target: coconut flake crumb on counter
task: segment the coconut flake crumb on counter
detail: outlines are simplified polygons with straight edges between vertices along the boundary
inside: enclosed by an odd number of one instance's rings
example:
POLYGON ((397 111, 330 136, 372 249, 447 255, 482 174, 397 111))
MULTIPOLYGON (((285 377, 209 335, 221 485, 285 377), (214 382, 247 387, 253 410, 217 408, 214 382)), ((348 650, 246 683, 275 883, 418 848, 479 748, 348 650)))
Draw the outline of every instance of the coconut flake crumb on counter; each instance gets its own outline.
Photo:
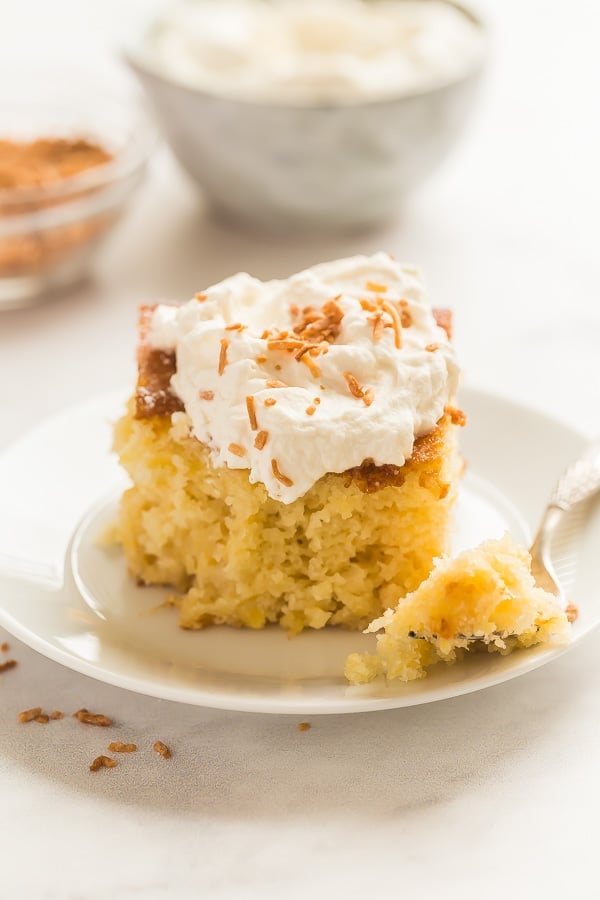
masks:
POLYGON ((345 472, 369 459, 376 465, 403 465, 411 454, 415 438, 430 432, 443 415, 457 388, 458 368, 447 334, 437 325, 417 269, 397 263, 383 252, 320 264, 283 280, 264 283, 243 272, 205 290, 201 304, 195 298, 180 307, 159 305, 153 312, 147 339, 151 347, 176 353, 176 370, 170 386, 183 403, 193 435, 210 448, 213 465, 249 470, 251 483, 263 482, 270 496, 287 504, 304 495, 324 474, 345 472), (375 337, 373 325, 373 310, 383 324, 375 337), (434 354, 426 350, 433 342, 439 348, 434 354), (267 433, 268 442, 256 438, 267 433))
POLYGON ((222 0, 218 3, 176 3, 157 21, 145 40, 144 53, 150 64, 166 75, 192 87, 243 99, 304 104, 349 103, 413 93, 439 86, 462 76, 480 60, 483 47, 482 33, 476 24, 461 10, 438 0, 304 0, 297 2, 254 0, 222 0))

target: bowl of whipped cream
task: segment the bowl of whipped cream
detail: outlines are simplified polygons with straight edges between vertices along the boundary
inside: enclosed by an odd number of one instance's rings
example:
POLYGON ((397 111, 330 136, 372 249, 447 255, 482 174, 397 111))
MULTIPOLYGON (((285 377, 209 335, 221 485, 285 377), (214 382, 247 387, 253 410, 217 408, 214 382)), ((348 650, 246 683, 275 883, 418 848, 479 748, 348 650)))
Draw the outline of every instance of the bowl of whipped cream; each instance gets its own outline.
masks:
POLYGON ((126 58, 142 82, 173 152, 217 212, 244 224, 269 228, 341 229, 374 225, 393 217, 408 194, 434 172, 459 138, 474 106, 485 57, 485 30, 472 11, 447 0, 178 0, 152 18, 125 50, 126 58))

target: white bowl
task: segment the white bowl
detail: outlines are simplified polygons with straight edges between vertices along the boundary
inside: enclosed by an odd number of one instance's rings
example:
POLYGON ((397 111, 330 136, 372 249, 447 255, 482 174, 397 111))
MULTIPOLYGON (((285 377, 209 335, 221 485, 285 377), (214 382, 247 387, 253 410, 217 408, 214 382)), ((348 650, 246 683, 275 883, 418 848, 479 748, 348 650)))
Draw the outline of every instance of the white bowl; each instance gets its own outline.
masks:
MULTIPOLYGON (((422 183, 441 163, 461 133, 474 106, 483 66, 481 56, 463 76, 449 83, 414 94, 342 105, 297 105, 230 98, 177 82, 161 71, 145 48, 144 34, 139 42, 125 51, 126 60, 139 77, 153 105, 165 135, 180 163, 202 188, 213 207, 235 220, 272 229, 294 227, 348 228, 373 225, 391 217, 409 192, 422 183)), ((472 13, 458 7, 479 29, 484 27, 472 13)))

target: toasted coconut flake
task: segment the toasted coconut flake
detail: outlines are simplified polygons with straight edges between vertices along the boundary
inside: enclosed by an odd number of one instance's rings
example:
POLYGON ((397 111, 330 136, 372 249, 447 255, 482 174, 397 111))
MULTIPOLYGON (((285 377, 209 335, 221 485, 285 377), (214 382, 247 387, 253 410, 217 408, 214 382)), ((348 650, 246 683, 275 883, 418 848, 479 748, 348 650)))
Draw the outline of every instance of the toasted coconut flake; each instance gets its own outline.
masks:
POLYGON ((165 759, 170 759, 172 755, 170 749, 166 744, 159 740, 157 740, 153 745, 153 750, 163 757, 165 759))
POLYGON ((102 755, 95 758, 89 766, 89 770, 92 772, 96 772, 102 768, 113 768, 117 765, 117 761, 105 755, 102 755))
POLYGON ((277 364, 274 367, 276 371, 281 371, 282 367, 281 365, 277 364))
POLYGON ((446 405, 444 411, 449 417, 452 424, 461 427, 465 426, 467 421, 467 417, 465 413, 458 408, 451 405, 446 405))
POLYGON ((300 732, 304 732, 310 730, 311 726, 311 724, 307 722, 302 722, 298 724, 297 729, 300 732))
POLYGON ((199 302, 203 302, 207 299, 207 295, 203 293, 196 293, 195 295, 195 299, 199 302))
POLYGON ((405 328, 411 327, 413 323, 412 317, 409 311, 403 308, 400 312, 400 319, 402 327, 405 328))
POLYGON ((63 718, 64 716, 63 712, 59 710, 53 710, 50 714, 50 719, 53 720, 59 720, 63 718))
POLYGON ((364 311, 375 312, 378 308, 378 303, 373 299, 368 299, 364 298, 359 301, 361 306, 364 311))
POLYGON ((37 716, 41 715, 42 711, 42 707, 35 707, 30 709, 23 711, 18 715, 18 719, 20 723, 27 723, 37 718, 37 716))
POLYGON ((228 451, 234 455, 241 457, 245 456, 246 454, 244 447, 239 444, 231 442, 228 447, 228 451))
POLYGON ((210 390, 205 390, 207 391, 200 391, 199 394, 199 398, 206 401, 212 401, 214 398, 214 392, 210 390))
POLYGON ((263 364, 267 361, 267 357, 263 355, 258 355, 255 359, 258 364, 263 364))
POLYGON ((109 744, 107 748, 109 752, 130 753, 137 751, 137 745, 134 743, 124 743, 120 741, 114 741, 109 744))
POLYGON ((267 346, 269 350, 281 350, 291 352, 302 347, 305 343, 301 340, 292 338, 278 338, 276 339, 272 339, 267 342, 267 346))
POLYGON ((381 338, 384 332, 384 328, 383 315, 381 311, 376 311, 367 319, 372 325, 372 334, 374 342, 378 342, 381 338))
POLYGON ((577 606, 570 601, 565 610, 566 616, 569 622, 572 623, 576 620, 579 614, 579 610, 577 606))
POLYGON ((336 340, 341 330, 341 323, 344 316, 344 311, 338 302, 343 295, 339 294, 323 304, 321 308, 307 306, 303 308, 300 320, 294 327, 294 333, 307 342, 321 341, 332 343, 336 340))
POLYGON ((323 313, 337 324, 341 323, 344 316, 344 312, 338 301, 342 298, 342 294, 339 294, 330 300, 325 302, 322 307, 323 313))
POLYGON ((276 405, 276 401, 277 402, 275 398, 266 398, 264 401, 264 406, 266 407, 270 407, 276 405))
POLYGON ((218 373, 220 377, 223 373, 227 362, 227 352, 229 345, 229 341, 224 338, 220 340, 220 351, 218 367, 218 373))
MULTIPOLYGON (((314 349, 314 345, 313 345, 307 343, 297 351, 294 355, 295 361, 300 361, 304 355, 314 349)), ((310 354, 313 355, 315 354, 310 354)))
POLYGON ((394 342, 397 349, 402 348, 402 327, 399 313, 395 306, 392 303, 382 300, 381 307, 391 317, 394 330, 394 342))
POLYGON ((256 415, 254 398, 251 394, 246 397, 246 406, 249 419, 250 423, 251 430, 254 431, 258 430, 258 425, 256 415))
POLYGON ((317 397, 313 398, 313 403, 317 404, 318 406, 321 402, 321 398, 320 397, 317 397))
POLYGON ((269 380, 265 383, 267 388, 285 388, 289 386, 282 381, 276 380, 269 380))
POLYGON ((425 350, 429 352, 436 352, 439 348, 439 344, 432 342, 434 343, 430 343, 425 346, 425 350))
POLYGON ((300 333, 305 325, 311 325, 322 320, 323 316, 322 310, 309 305, 303 308, 302 313, 303 321, 295 326, 295 333, 300 333))
POLYGON ((266 444, 269 436, 267 431, 262 430, 257 433, 254 443, 254 447, 259 450, 262 450, 266 444))
POLYGON ((87 709, 83 708, 74 713, 74 717, 84 724, 88 724, 96 726, 105 727, 112 725, 112 720, 106 715, 90 713, 87 709))
POLYGON ((360 385, 355 376, 348 372, 344 372, 343 376, 345 379, 351 394, 357 398, 362 400, 364 392, 360 385))
POLYGON ((343 373, 343 374, 351 394, 357 398, 363 400, 365 406, 370 406, 375 398, 374 399, 374 394, 371 388, 364 389, 353 375, 348 372, 343 373))
POLYGON ((384 293, 388 290, 387 286, 382 284, 367 280, 365 285, 366 289, 375 293, 384 293))
POLYGON ((279 470, 278 462, 274 457, 271 461, 272 470, 274 475, 276 479, 286 486, 289 487, 293 486, 293 481, 279 470))
POLYGON ((244 325, 240 323, 234 323, 225 327, 225 331, 239 331, 244 330, 247 326, 244 325))
POLYGON ((4 653, 8 652, 10 648, 10 646, 7 642, 3 642, 0 646, 0 651, 4 653))
POLYGON ((310 354, 307 354, 302 357, 301 361, 308 367, 312 375, 316 378, 320 377, 321 372, 319 368, 310 354))
POLYGON ((0 673, 8 671, 16 667, 17 665, 17 661, 13 659, 10 659, 0 664, 0 673))
POLYGON ((49 717, 46 713, 42 713, 34 718, 37 723, 44 724, 48 724, 49 722, 49 717))
POLYGON ((311 405, 312 406, 307 407, 305 411, 305 413, 309 416, 313 416, 316 411, 316 407, 311 405))

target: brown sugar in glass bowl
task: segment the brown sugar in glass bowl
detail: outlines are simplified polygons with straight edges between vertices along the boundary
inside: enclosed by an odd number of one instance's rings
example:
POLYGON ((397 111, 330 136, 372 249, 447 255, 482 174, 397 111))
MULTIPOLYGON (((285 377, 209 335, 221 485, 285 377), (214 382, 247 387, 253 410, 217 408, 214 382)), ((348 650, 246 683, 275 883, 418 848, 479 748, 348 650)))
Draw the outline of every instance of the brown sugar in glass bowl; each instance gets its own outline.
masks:
POLYGON ((47 185, 78 174, 95 166, 109 162, 113 158, 112 154, 100 146, 84 139, 69 139, 50 137, 27 142, 21 141, 0 140, 0 189, 21 189, 47 185))
POLYGON ((61 92, 61 80, 49 73, 47 79, 53 93, 45 98, 42 79, 36 79, 29 98, 17 87, 7 100, 0 95, 0 249, 0 310, 26 305, 78 280, 86 273, 98 247, 119 217, 142 178, 149 152, 154 144, 154 131, 142 107, 123 98, 111 95, 82 78, 73 80, 61 92))
MULTIPOLYGON (((4 218, 29 212, 39 211, 73 198, 52 197, 49 190, 47 198, 34 193, 32 188, 47 189, 92 168, 109 162, 113 155, 99 146, 83 139, 47 138, 25 143, 0 139, 0 192, 5 192, 6 200, 0 203, 0 217, 4 218)), ((111 224, 111 217, 104 213, 94 217, 38 230, 34 228, 28 233, 7 234, 0 242, 0 277, 16 277, 43 273, 103 232, 111 224)))

